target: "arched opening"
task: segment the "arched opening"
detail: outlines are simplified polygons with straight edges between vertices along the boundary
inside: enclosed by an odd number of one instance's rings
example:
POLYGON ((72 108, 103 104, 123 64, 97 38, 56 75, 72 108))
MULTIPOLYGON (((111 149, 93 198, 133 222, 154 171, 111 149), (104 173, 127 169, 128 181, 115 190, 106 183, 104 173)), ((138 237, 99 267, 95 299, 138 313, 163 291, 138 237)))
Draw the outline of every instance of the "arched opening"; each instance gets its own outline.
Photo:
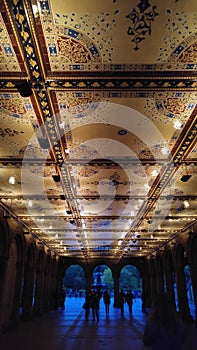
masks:
POLYGON ((106 265, 99 265, 94 268, 92 275, 91 288, 95 290, 95 289, 98 290, 103 294, 104 290, 108 290, 108 291, 112 297, 114 293, 114 280, 113 278, 111 269, 106 265))
POLYGON ((139 270, 134 266, 129 264, 130 265, 125 265, 121 270, 119 282, 119 286, 121 290, 122 288, 126 293, 128 290, 132 290, 133 293, 136 298, 140 297, 142 293, 142 281, 139 270))
POLYGON ((137 312, 142 310, 142 298, 141 300, 142 292, 142 279, 139 270, 134 266, 129 264, 124 266, 121 270, 120 274, 119 285, 120 291, 123 292, 124 298, 124 300, 128 307, 128 311, 130 315, 137 312))
POLYGON ((77 297, 81 298, 85 296, 85 291, 86 281, 84 271, 82 267, 79 265, 75 264, 70 266, 66 269, 65 275, 63 279, 63 289, 65 290, 66 294, 66 296, 70 298, 73 297, 77 297))

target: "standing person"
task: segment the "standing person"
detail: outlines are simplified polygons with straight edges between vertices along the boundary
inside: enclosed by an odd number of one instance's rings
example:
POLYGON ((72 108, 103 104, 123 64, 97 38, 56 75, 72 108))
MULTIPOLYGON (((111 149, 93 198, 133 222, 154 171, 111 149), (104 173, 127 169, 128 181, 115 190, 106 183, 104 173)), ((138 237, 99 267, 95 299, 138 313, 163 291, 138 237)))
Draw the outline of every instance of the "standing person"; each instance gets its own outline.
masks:
POLYGON ((91 306, 92 310, 93 320, 94 322, 96 318, 96 321, 99 321, 99 308, 100 296, 98 292, 92 291, 91 294, 91 306))
POLYGON ((184 329, 182 321, 179 317, 175 310, 173 305, 169 301, 165 293, 158 299, 153 308, 148 318, 145 326, 143 338, 143 342, 146 347, 151 347, 152 350, 181 350, 184 342, 184 329))
POLYGON ((123 289, 122 288, 119 294, 118 301, 119 307, 121 311, 121 316, 124 316, 124 310, 125 296, 123 289))
POLYGON ((86 292, 84 305, 83 303, 83 306, 82 306, 85 311, 85 320, 88 321, 89 317, 89 312, 91 305, 91 295, 87 290, 86 292))
POLYGON ((128 292, 125 298, 128 305, 129 310, 129 314, 132 315, 133 302, 134 296, 131 290, 129 291, 128 292))
POLYGON ((105 306, 106 316, 110 315, 109 314, 110 297, 110 295, 106 289, 104 292, 103 299, 105 306))

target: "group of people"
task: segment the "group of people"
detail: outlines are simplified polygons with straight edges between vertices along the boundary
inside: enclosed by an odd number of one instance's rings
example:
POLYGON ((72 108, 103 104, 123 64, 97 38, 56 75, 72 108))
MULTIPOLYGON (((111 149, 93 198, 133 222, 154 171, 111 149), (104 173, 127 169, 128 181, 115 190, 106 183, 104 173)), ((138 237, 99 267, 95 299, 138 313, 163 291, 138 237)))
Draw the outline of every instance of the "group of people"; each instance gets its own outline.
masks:
MULTIPOLYGON (((83 307, 85 310, 85 318, 87 322, 89 318, 90 309, 92 310, 92 314, 93 320, 99 320, 99 306, 100 300, 102 296, 100 291, 95 291, 93 290, 88 293, 89 292, 86 292, 85 301, 83 305, 83 307)), ((133 291, 129 291, 125 294, 122 288, 118 296, 118 302, 117 306, 121 311, 121 316, 124 316, 124 304, 126 303, 128 304, 129 314, 132 315, 132 309, 134 296, 132 292, 133 291)), ((103 301, 105 306, 105 310, 106 316, 109 316, 111 298, 109 293, 106 289, 103 294, 103 301)))
POLYGON ((85 301, 83 305, 83 307, 85 310, 85 317, 86 321, 88 321, 90 312, 90 308, 92 311, 92 317, 94 322, 96 320, 98 323, 99 319, 99 305, 101 297, 101 293, 99 291, 95 291, 93 290, 89 292, 86 292, 85 301))
POLYGON ((122 288, 119 293, 118 298, 117 307, 120 308, 121 312, 121 316, 124 316, 124 306, 126 302, 128 305, 130 317, 132 314, 133 304, 134 296, 131 290, 130 290, 125 294, 122 288))
MULTIPOLYGON (((89 319, 90 314, 90 310, 92 310, 92 317, 93 321, 99 321, 99 308, 100 300, 102 296, 101 292, 97 290, 93 290, 88 293, 89 292, 86 292, 85 301, 83 305, 83 307, 85 310, 85 318, 87 322, 89 319)), ((109 314, 109 310, 111 298, 109 293, 106 289, 103 294, 103 300, 105 307, 106 316, 110 315, 109 314)))
MULTIPOLYGON (((151 347, 152 350, 178 350, 182 349, 182 345, 185 339, 183 323, 179 316, 174 307, 170 302, 166 294, 162 294, 156 301, 151 311, 147 317, 147 319, 142 340, 146 347, 151 347)), ((99 321, 99 306, 100 300, 102 296, 99 291, 91 291, 90 293, 86 292, 85 302, 83 307, 85 310, 85 318, 87 322, 90 315, 90 309, 92 310, 92 314, 93 320, 99 321)), ((118 306, 121 311, 121 316, 125 315, 124 314, 124 304, 127 302, 130 316, 132 313, 132 308, 134 296, 131 290, 126 293, 126 295, 122 289, 119 293, 118 302, 118 306)), ((110 295, 108 291, 104 291, 103 296, 103 300, 105 307, 106 316, 110 315, 109 314, 110 300, 110 295)))

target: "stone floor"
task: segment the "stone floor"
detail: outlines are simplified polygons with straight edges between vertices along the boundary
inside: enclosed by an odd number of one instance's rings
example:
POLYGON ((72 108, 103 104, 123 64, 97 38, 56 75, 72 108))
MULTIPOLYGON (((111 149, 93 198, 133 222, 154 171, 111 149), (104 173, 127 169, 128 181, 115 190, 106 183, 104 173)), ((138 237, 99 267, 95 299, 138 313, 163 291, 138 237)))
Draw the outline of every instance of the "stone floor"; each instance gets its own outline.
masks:
MULTIPOLYGON (((15 349, 26 350, 39 350, 43 349, 52 350, 119 350, 141 350, 146 349, 142 342, 142 336, 146 319, 146 315, 141 312, 141 300, 135 301, 133 307, 133 317, 129 317, 128 309, 126 305, 124 317, 121 317, 119 310, 110 305, 110 315, 106 317, 103 303, 101 299, 99 314, 99 322, 94 322, 90 316, 88 323, 85 320, 83 306, 84 298, 67 298, 65 305, 65 310, 58 309, 50 312, 39 318, 26 322, 21 322, 17 328, 10 331, 5 334, 0 335, 0 350, 11 350, 15 349)), ((197 337, 195 328, 189 327, 187 330, 187 335, 186 342, 184 346, 184 350, 197 350, 197 337)))

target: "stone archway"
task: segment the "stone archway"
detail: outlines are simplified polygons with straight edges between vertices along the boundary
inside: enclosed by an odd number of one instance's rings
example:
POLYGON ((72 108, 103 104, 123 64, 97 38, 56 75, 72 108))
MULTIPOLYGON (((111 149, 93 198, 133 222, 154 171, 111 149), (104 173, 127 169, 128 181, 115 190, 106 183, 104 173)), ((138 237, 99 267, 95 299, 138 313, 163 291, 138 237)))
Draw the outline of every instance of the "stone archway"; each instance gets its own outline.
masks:
POLYGON ((178 303, 179 311, 181 318, 187 321, 192 321, 192 319, 189 308, 188 301, 186 286, 186 282, 185 277, 184 268, 186 264, 186 252, 183 245, 181 244, 177 244, 175 252, 175 258, 176 278, 177 289, 178 299, 178 303))

